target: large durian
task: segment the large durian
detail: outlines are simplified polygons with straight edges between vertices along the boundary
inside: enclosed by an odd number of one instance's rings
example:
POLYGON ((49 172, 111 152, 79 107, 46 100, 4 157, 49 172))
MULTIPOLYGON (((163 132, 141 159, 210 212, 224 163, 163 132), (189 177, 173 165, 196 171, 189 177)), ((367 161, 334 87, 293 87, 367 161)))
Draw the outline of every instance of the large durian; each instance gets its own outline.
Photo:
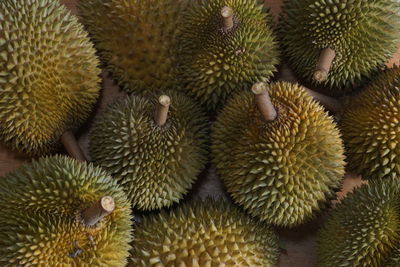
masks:
POLYGON ((277 236, 271 228, 251 218, 228 203, 211 200, 207 200, 203 202, 198 201, 180 206, 175 210, 168 212, 163 212, 145 217, 142 222, 136 225, 131 256, 131 262, 129 266, 135 267, 144 266, 219 266, 260 266, 269 267, 276 266, 279 253, 277 236))
POLYGON ((178 47, 180 75, 186 92, 197 98, 209 111, 214 111, 225 102, 228 97, 238 91, 249 89, 255 81, 268 81, 275 70, 275 66, 278 62, 278 54, 274 36, 270 27, 271 21, 270 15, 263 10, 263 6, 254 0, 208 0, 204 1, 192 1, 182 20, 178 47))
POLYGON ((0 77, 0 140, 12 148, 32 156, 42 155, 51 152, 58 146, 60 138, 64 132, 76 129, 87 119, 99 95, 100 70, 97 66, 99 62, 95 55, 95 50, 82 26, 78 22, 76 17, 72 15, 58 1, 46 0, 1 0, 0 5, 0 77))
POLYGON ((66 157, 57 156, 48 158, 43 158, 30 164, 22 166, 0 179, 0 265, 5 267, 24 266, 63 266, 90 267, 94 266, 115 267, 125 266, 129 253, 131 237, 131 219, 129 202, 123 191, 111 177, 99 168, 76 161, 66 157), (109 215, 102 218, 98 216, 109 215))
POLYGON ((172 85, 176 84, 175 69, 176 55, 173 51, 174 42, 179 31, 177 25, 190 0, 87 0, 79 2, 80 13, 83 18, 83 22, 95 43, 101 57, 106 64, 107 69, 111 72, 123 89, 129 93, 172 85))
POLYGON ((164 95, 159 98, 160 93, 145 97, 133 96, 116 102, 94 123, 90 136, 90 154, 94 163, 109 171, 112 175, 124 188, 132 202, 133 209, 150 210, 159 209, 179 201, 191 187, 198 175, 205 166, 207 155, 207 144, 208 122, 203 111, 189 98, 179 93, 167 90, 164 95), (154 116, 156 109, 158 116, 154 116), (158 98, 161 103, 156 103, 158 98))
POLYGON ((368 267, 374 267, 389 266, 389 264, 383 264, 391 257, 395 257, 389 260, 390 264, 395 264, 396 251, 399 247, 400 235, 400 208, 399 204, 400 186, 398 179, 388 179, 384 180, 375 180, 351 193, 333 210, 325 223, 319 233, 317 250, 318 254, 318 266, 325 267, 347 266, 368 267))
POLYGON ((395 53, 400 34, 400 2, 396 0, 375 0, 371 1, 359 0, 285 0, 279 28, 279 32, 284 52, 290 65, 298 76, 311 86, 317 87, 331 94, 341 94, 361 84, 368 77, 384 64, 395 53))
POLYGON ((349 168, 359 174, 365 179, 383 178, 396 177, 400 177, 400 71, 400 67, 396 67, 385 71, 362 92, 354 96, 343 113, 342 119, 340 124, 346 148, 347 159, 349 168))
POLYGON ((334 190, 340 186, 344 171, 344 151, 340 135, 333 121, 319 104, 312 99, 303 87, 296 84, 278 82, 267 86, 261 83, 254 85, 253 90, 256 95, 256 99, 250 91, 240 93, 230 100, 219 115, 213 127, 212 138, 212 150, 217 171, 234 201, 242 206, 253 215, 258 216, 263 220, 274 225, 292 227, 300 224, 312 218, 315 211, 317 211, 335 195, 334 190), (271 95, 269 99, 267 89, 271 95))

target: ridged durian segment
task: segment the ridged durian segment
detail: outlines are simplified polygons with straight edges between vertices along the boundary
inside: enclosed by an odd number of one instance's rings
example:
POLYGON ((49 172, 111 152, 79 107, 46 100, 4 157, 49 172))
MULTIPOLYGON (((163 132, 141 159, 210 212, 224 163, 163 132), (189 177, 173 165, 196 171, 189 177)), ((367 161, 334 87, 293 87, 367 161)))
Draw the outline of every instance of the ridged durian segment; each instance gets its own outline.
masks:
POLYGON ((136 226, 132 252, 130 266, 180 266, 185 267, 228 266, 232 267, 241 266, 262 266, 269 267, 276 266, 279 253, 278 244, 278 238, 274 231, 269 227, 248 216, 228 203, 211 200, 204 201, 194 201, 191 205, 187 204, 180 206, 175 210, 145 217, 143 221, 136 226))
POLYGON ((58 145, 61 134, 68 129, 76 129, 88 117, 99 95, 100 69, 98 68, 99 62, 95 55, 95 51, 86 33, 73 15, 57 1, 45 0, 1 0, 0 5, 0 71, 0 140, 12 148, 26 153, 33 156, 43 155, 53 151, 58 145))
POLYGON ((340 124, 345 144, 348 164, 350 169, 362 175, 363 179, 388 178, 395 178, 400 176, 400 146, 399 142, 400 138, 400 67, 396 67, 385 71, 362 92, 354 97, 345 110, 340 124))
POLYGON ((118 101, 110 106, 108 110, 94 123, 90 136, 90 152, 93 162, 109 171, 116 180, 123 186, 131 201, 134 208, 142 210, 153 210, 169 206, 179 201, 190 188, 205 165, 207 159, 208 129, 208 121, 204 113, 191 99, 176 92, 167 90, 163 93, 171 97, 171 103, 166 124, 160 127, 156 125, 154 118, 158 98, 161 94, 154 94, 147 97, 132 96, 126 99, 118 101))
POLYGON ((22 166, 11 173, 0 179, 0 265, 5 267, 26 266, 66 266, 81 267, 104 266, 125 266, 129 253, 131 237, 131 219, 129 202, 123 191, 111 177, 99 168, 79 162, 67 157, 56 156, 49 158, 42 158, 30 164, 22 166), (112 196, 117 204, 114 212, 103 219, 93 227, 87 227, 78 220, 80 213, 104 196, 112 196))
POLYGON ((353 88, 364 81, 373 72, 392 56, 396 50, 400 34, 400 3, 396 0, 375 0, 371 1, 359 0, 285 0, 279 32, 285 54, 290 65, 297 74, 311 85, 319 86, 334 94, 340 94, 353 88), (321 83, 317 83, 312 79, 320 52, 324 48, 331 48, 337 52, 327 80, 321 83))
POLYGON ((269 14, 263 11, 263 6, 252 0, 209 0, 205 1, 192 1, 192 5, 187 10, 182 21, 181 33, 178 39, 180 71, 180 75, 185 87, 185 91, 195 97, 210 111, 214 111, 222 105, 230 95, 236 92, 249 89, 254 82, 268 80, 272 75, 278 62, 278 53, 275 39, 270 26, 271 19, 269 14), (234 15, 234 27, 228 32, 222 31, 221 11, 224 6, 232 8, 234 15))
POLYGON ((318 266, 325 267, 334 266, 375 267, 388 266, 383 264, 388 258, 398 244, 400 236, 400 209, 399 205, 400 187, 398 180, 394 179, 387 180, 377 180, 373 181, 368 185, 364 185, 346 197, 332 212, 320 231, 318 239, 318 266))
POLYGON ((278 115, 277 119, 271 122, 266 122, 257 107, 252 92, 242 92, 230 100, 219 115, 213 128, 212 137, 212 150, 217 171, 235 202, 239 204, 252 214, 259 217, 266 222, 280 226, 291 227, 298 225, 312 218, 315 211, 319 211, 322 206, 335 195, 333 190, 340 186, 344 171, 344 151, 340 135, 333 120, 317 102, 313 100, 300 85, 282 82, 268 85, 268 90, 273 104, 277 111, 278 115))
POLYGON ((79 2, 80 13, 86 28, 94 41, 102 59, 106 63, 106 67, 113 75, 123 89, 129 93, 165 86, 171 86, 176 84, 175 66, 176 54, 172 52, 176 36, 179 32, 177 25, 187 5, 189 0, 87 0, 79 2))

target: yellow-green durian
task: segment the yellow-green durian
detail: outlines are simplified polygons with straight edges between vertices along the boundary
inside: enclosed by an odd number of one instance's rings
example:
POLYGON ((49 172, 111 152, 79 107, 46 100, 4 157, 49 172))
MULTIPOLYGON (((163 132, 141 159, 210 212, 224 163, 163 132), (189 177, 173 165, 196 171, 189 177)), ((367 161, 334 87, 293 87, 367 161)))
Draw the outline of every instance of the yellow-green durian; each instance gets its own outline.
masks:
POLYGON ((204 113, 193 100, 177 92, 168 90, 163 93, 171 98, 171 103, 166 124, 161 127, 155 123, 154 114, 158 104, 157 100, 162 93, 147 96, 133 96, 114 102, 104 114, 96 120, 91 131, 89 149, 93 162, 108 171, 124 188, 127 193, 133 208, 141 210, 152 210, 167 207, 181 200, 186 192, 190 189, 199 174, 205 166, 207 158, 208 130, 208 120, 204 113))
POLYGON ((68 157, 55 156, 47 158, 42 158, 29 164, 22 166, 0 179, 0 266, 8 267, 23 266, 57 266, 90 267, 96 266, 113 267, 125 266, 128 258, 132 231, 131 226, 130 204, 124 192, 111 177, 99 168, 83 163, 78 162, 68 157), (95 203, 104 196, 111 196, 115 202, 115 210, 110 214, 92 226, 88 227, 80 219, 82 212, 95 203))
POLYGON ((295 72, 307 85, 315 87, 328 93, 338 95, 347 92, 364 83, 366 79, 371 77, 395 52, 400 38, 400 2, 396 0, 284 0, 283 13, 280 20, 279 32, 283 51, 290 65, 295 72), (314 76, 318 59, 322 50, 327 48, 334 50, 336 55, 332 63, 326 80, 317 81, 314 76))
POLYGON ((93 39, 101 57, 105 63, 106 67, 124 90, 129 93, 134 92, 138 93, 144 90, 148 90, 162 86, 171 86, 176 84, 175 69, 176 54, 172 51, 176 37, 179 32, 177 25, 180 20, 189 0, 86 0, 79 3, 80 14, 83 18, 83 23, 93 39))
POLYGON ((375 180, 351 193, 339 204, 331 212, 319 233, 317 246, 318 258, 318 266, 325 267, 347 266, 362 267, 385 267, 390 265, 384 263, 395 253, 396 248, 399 248, 400 234, 400 208, 399 204, 400 186, 398 179, 387 179, 385 180, 375 180))
POLYGON ((344 151, 339 132, 333 120, 316 101, 314 101, 300 85, 283 82, 279 82, 267 86, 273 105, 278 113, 275 120, 269 122, 265 120, 255 102, 254 95, 250 92, 243 92, 230 99, 218 117, 213 127, 212 136, 212 150, 214 161, 217 171, 231 196, 235 202, 243 207, 250 213, 271 224, 288 227, 296 226, 312 218, 315 212, 320 210, 335 194, 334 190, 340 186, 344 172, 344 151))
POLYGON ((190 204, 183 205, 174 210, 167 212, 163 211, 159 214, 154 214, 144 218, 142 222, 136 225, 130 264, 127 265, 136 267, 143 266, 225 266, 229 267, 246 266, 257 266, 272 267, 277 265, 279 252, 277 235, 270 227, 255 220, 228 203, 211 200, 204 201, 194 201, 190 204))
POLYGON ((363 91, 353 97, 344 112, 340 123, 346 148, 347 159, 349 168, 361 175, 364 179, 385 178, 395 178, 400 176, 400 67, 396 67, 385 71, 363 91))
POLYGON ((271 28, 271 16, 263 10, 263 5, 254 0, 206 0, 204 1, 193 1, 183 16, 181 23, 177 46, 178 50, 179 71, 185 92, 193 96, 211 112, 220 108, 230 95, 239 91, 249 89, 254 82, 269 80, 275 70, 275 66, 278 62, 278 53, 274 35, 271 28), (232 28, 225 29, 221 12, 233 12, 232 28))
POLYGON ((95 55, 95 51, 86 33, 73 15, 57 1, 45 0, 1 0, 0 5, 0 58, 0 141, 17 150, 33 156, 43 155, 51 152, 58 146, 61 135, 68 130, 73 130, 80 126, 88 117, 99 95, 100 70, 97 66, 99 62, 95 55))

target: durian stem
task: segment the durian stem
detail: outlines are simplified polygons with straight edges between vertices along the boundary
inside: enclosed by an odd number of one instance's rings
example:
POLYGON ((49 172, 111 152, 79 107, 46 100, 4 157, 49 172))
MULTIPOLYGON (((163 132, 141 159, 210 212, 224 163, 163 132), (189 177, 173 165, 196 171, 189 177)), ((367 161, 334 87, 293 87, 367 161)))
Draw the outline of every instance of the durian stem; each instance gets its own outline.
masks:
POLYGON ((115 203, 113 198, 109 196, 104 196, 81 214, 83 222, 86 226, 92 226, 96 224, 102 219, 113 212, 115 208, 115 203))
POLYGON ((260 112, 266 121, 271 122, 269 121, 274 121, 277 117, 277 112, 271 101, 267 88, 265 83, 260 82, 255 84, 254 84, 252 88, 252 91, 255 95, 255 101, 258 108, 260 112))
POLYGON ((233 18, 234 14, 234 13, 233 9, 227 6, 226 6, 221 9, 221 14, 223 21, 223 29, 225 32, 228 31, 233 28, 234 24, 233 18))
POLYGON ((311 96, 323 106, 328 110, 331 111, 335 113, 339 113, 343 110, 343 106, 341 102, 336 99, 314 91, 306 88, 307 93, 311 96))
POLYGON ((65 131, 61 137, 61 142, 64 146, 66 150, 69 155, 77 160, 84 162, 88 161, 87 160, 78 143, 77 140, 74 135, 71 131, 65 131))
POLYGON ((329 48, 324 48, 321 52, 317 63, 316 70, 314 73, 314 79, 319 82, 321 82, 325 81, 328 77, 329 72, 334 59, 335 59, 336 53, 333 49, 329 48))
POLYGON ((159 102, 156 109, 155 116, 155 121, 158 126, 162 126, 165 125, 166 122, 168 117, 168 113, 171 101, 169 96, 163 95, 159 97, 158 102, 159 102))

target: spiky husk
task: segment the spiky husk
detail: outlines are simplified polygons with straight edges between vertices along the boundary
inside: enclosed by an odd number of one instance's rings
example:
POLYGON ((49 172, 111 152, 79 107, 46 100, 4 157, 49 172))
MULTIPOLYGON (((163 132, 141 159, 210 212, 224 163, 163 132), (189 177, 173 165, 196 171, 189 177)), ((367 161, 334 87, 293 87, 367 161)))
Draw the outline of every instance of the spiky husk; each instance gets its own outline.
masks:
POLYGON ((396 267, 400 266, 400 245, 398 242, 396 249, 392 252, 387 261, 383 266, 388 267, 396 267))
POLYGON ((185 91, 195 97, 210 111, 214 111, 224 103, 229 96, 236 92, 250 88, 253 82, 269 80, 275 70, 275 66, 278 62, 278 54, 274 36, 270 26, 271 19, 269 14, 263 11, 263 7, 254 0, 208 0, 206 1, 192 1, 182 20, 181 33, 178 39, 180 71, 180 75, 185 87, 185 91), (221 17, 220 12, 225 5, 232 8, 234 12, 234 28, 228 32, 222 31, 221 17))
POLYGON ((175 64, 176 56, 173 52, 172 46, 179 31, 177 25, 183 13, 187 6, 188 0, 88 0, 79 2, 79 7, 83 20, 82 20, 95 43, 101 57, 106 64, 106 68, 110 71, 123 89, 128 93, 148 90, 162 86, 171 86, 176 85, 175 64))
POLYGON ((273 103, 279 115, 275 121, 267 122, 263 119, 254 101, 254 95, 250 92, 242 92, 230 100, 219 115, 213 127, 212 138, 212 150, 217 171, 235 202, 242 206, 251 213, 272 224, 291 227, 301 224, 312 217, 314 212, 319 210, 327 201, 334 196, 334 190, 340 186, 344 171, 344 164, 343 147, 339 132, 333 121, 319 104, 312 99, 300 85, 281 82, 267 86, 273 103))
POLYGON ((0 4, 0 31, 3 33, 0 38, 0 140, 13 149, 35 156, 46 154, 51 152, 58 146, 60 137, 64 131, 77 128, 89 115, 99 95, 100 69, 97 67, 99 63, 95 55, 95 51, 86 33, 73 15, 57 1, 45 0, 32 1, 28 0, 2 0, 0 4))
POLYGON ((180 206, 175 210, 145 217, 141 223, 136 226, 130 266, 249 266, 276 266, 279 253, 277 236, 271 228, 251 218, 227 202, 218 202, 214 200, 198 201, 180 206))
POLYGON ((400 67, 396 67, 385 71, 362 92, 354 97, 345 110, 340 124, 346 148, 347 159, 349 168, 359 174, 365 179, 395 178, 400 176, 400 146, 399 142, 400 138, 400 67))
POLYGON ((171 97, 171 105, 166 125, 161 127, 156 125, 154 121, 154 114, 158 97, 161 93, 147 97, 132 96, 126 99, 118 101, 110 106, 108 110, 94 123, 90 136, 90 154, 94 163, 109 171, 123 186, 131 201, 134 208, 142 210, 153 210, 168 206, 179 201, 190 188, 205 165, 207 159, 208 121, 204 113, 191 99, 176 92, 167 90, 163 93, 171 97))
POLYGON ((332 211, 328 219, 319 232, 318 243, 318 262, 321 267, 335 266, 379 267, 384 265, 389 256, 398 245, 400 234, 400 209, 399 205, 400 187, 398 180, 394 179, 387 180, 375 180, 351 193, 332 211))
POLYGON ((400 3, 396 0, 375 0, 371 1, 357 0, 335 0, 331 1, 319 0, 285 0, 279 28, 279 33, 284 52, 290 65, 298 76, 310 85, 332 94, 342 94, 361 84, 393 55, 396 49, 400 34, 400 3), (336 57, 333 63, 327 80, 320 83, 314 81, 313 75, 320 52, 323 48, 333 48, 336 52, 336 57))
POLYGON ((124 266, 129 254, 131 235, 131 224, 130 205, 123 191, 110 176, 100 169, 62 156, 41 159, 20 167, 13 172, 0 179, 0 266, 74 266, 78 267, 101 266, 124 266), (80 213, 104 196, 112 196, 117 204, 114 212, 103 219, 93 227, 87 227, 78 220, 80 213))

